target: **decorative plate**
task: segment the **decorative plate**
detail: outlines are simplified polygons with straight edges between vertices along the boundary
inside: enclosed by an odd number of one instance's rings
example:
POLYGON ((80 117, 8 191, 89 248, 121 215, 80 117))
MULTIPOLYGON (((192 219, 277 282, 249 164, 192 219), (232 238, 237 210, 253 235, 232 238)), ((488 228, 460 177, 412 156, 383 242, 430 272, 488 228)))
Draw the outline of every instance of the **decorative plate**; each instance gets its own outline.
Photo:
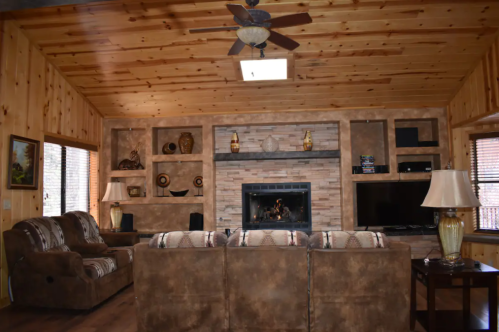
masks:
POLYGON ((170 184, 170 179, 169 175, 162 173, 163 174, 159 174, 156 179, 156 184, 160 187, 165 188, 169 186, 170 184))

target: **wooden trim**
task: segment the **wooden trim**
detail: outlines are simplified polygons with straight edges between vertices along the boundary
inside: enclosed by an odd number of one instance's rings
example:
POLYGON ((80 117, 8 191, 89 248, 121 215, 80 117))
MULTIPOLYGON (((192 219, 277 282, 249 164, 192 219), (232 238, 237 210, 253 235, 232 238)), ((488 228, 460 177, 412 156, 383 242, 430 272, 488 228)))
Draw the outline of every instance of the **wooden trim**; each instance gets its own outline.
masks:
POLYGON ((461 127, 469 126, 482 119, 486 118, 499 112, 499 110, 496 110, 489 112, 473 117, 470 118, 464 121, 458 122, 460 123, 451 124, 451 128, 454 129, 461 127))
POLYGON ((44 138, 44 142, 66 146, 88 150, 98 152, 98 147, 95 143, 77 139, 72 138, 61 135, 50 133, 43 133, 45 134, 44 138))
POLYGON ((470 140, 484 139, 487 138, 495 138, 499 137, 499 132, 490 132, 486 133, 480 133, 470 134, 469 136, 470 140))

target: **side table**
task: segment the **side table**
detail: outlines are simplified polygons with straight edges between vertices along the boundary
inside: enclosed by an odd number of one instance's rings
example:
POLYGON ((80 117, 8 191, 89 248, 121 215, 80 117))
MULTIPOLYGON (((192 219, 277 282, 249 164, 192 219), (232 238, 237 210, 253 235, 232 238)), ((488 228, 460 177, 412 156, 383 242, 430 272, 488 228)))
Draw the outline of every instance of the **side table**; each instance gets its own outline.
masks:
POLYGON ((438 261, 430 261, 427 266, 422 259, 413 259, 411 265, 412 269, 411 278, 411 330, 414 330, 415 326, 416 320, 429 332, 452 331, 492 331, 497 332, 498 321, 497 308, 498 303, 497 296, 497 278, 499 274, 499 270, 482 263, 479 267, 474 267, 474 261, 470 259, 464 259, 466 265, 460 268, 452 269, 442 266, 438 261), (463 310, 436 310, 435 305, 435 290, 444 288, 447 289, 462 289, 463 295, 463 310), (489 320, 488 325, 470 313, 470 292, 472 288, 488 288, 488 298, 489 320), (419 281, 427 287, 427 311, 416 311, 416 281, 419 281), (453 279, 462 279, 462 285, 453 285, 453 279))

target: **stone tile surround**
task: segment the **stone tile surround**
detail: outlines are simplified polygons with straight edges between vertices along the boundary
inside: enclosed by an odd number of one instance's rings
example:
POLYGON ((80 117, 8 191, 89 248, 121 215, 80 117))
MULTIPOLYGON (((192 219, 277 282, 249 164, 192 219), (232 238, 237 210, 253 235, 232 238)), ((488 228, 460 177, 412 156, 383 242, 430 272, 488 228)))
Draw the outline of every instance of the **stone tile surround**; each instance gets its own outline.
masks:
MULTIPOLYGON (((313 231, 328 230, 341 230, 341 197, 340 164, 339 159, 311 159, 291 160, 233 161, 216 162, 216 216, 217 230, 223 230, 227 228, 235 229, 242 226, 242 202, 241 189, 243 183, 272 183, 295 182, 311 182, 312 192, 312 227, 313 231)), ((311 130, 314 143, 314 150, 331 150, 338 149, 338 124, 330 123, 328 124, 289 125, 221 127, 215 129, 215 153, 229 153, 231 136, 234 131, 238 131, 241 147, 240 153, 249 152, 261 152, 261 143, 270 134, 279 141, 279 151, 303 151, 303 138, 306 130, 311 130)))

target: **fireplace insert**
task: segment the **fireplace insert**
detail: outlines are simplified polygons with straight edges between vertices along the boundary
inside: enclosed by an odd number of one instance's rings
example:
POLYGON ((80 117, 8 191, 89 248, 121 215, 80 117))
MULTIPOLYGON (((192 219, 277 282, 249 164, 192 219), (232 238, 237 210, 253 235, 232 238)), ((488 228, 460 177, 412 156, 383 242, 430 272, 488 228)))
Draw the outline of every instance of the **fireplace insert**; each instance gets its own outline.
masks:
POLYGON ((294 230, 311 231, 311 187, 310 183, 252 183, 252 184, 242 184, 243 230, 268 229, 277 229, 294 230))

